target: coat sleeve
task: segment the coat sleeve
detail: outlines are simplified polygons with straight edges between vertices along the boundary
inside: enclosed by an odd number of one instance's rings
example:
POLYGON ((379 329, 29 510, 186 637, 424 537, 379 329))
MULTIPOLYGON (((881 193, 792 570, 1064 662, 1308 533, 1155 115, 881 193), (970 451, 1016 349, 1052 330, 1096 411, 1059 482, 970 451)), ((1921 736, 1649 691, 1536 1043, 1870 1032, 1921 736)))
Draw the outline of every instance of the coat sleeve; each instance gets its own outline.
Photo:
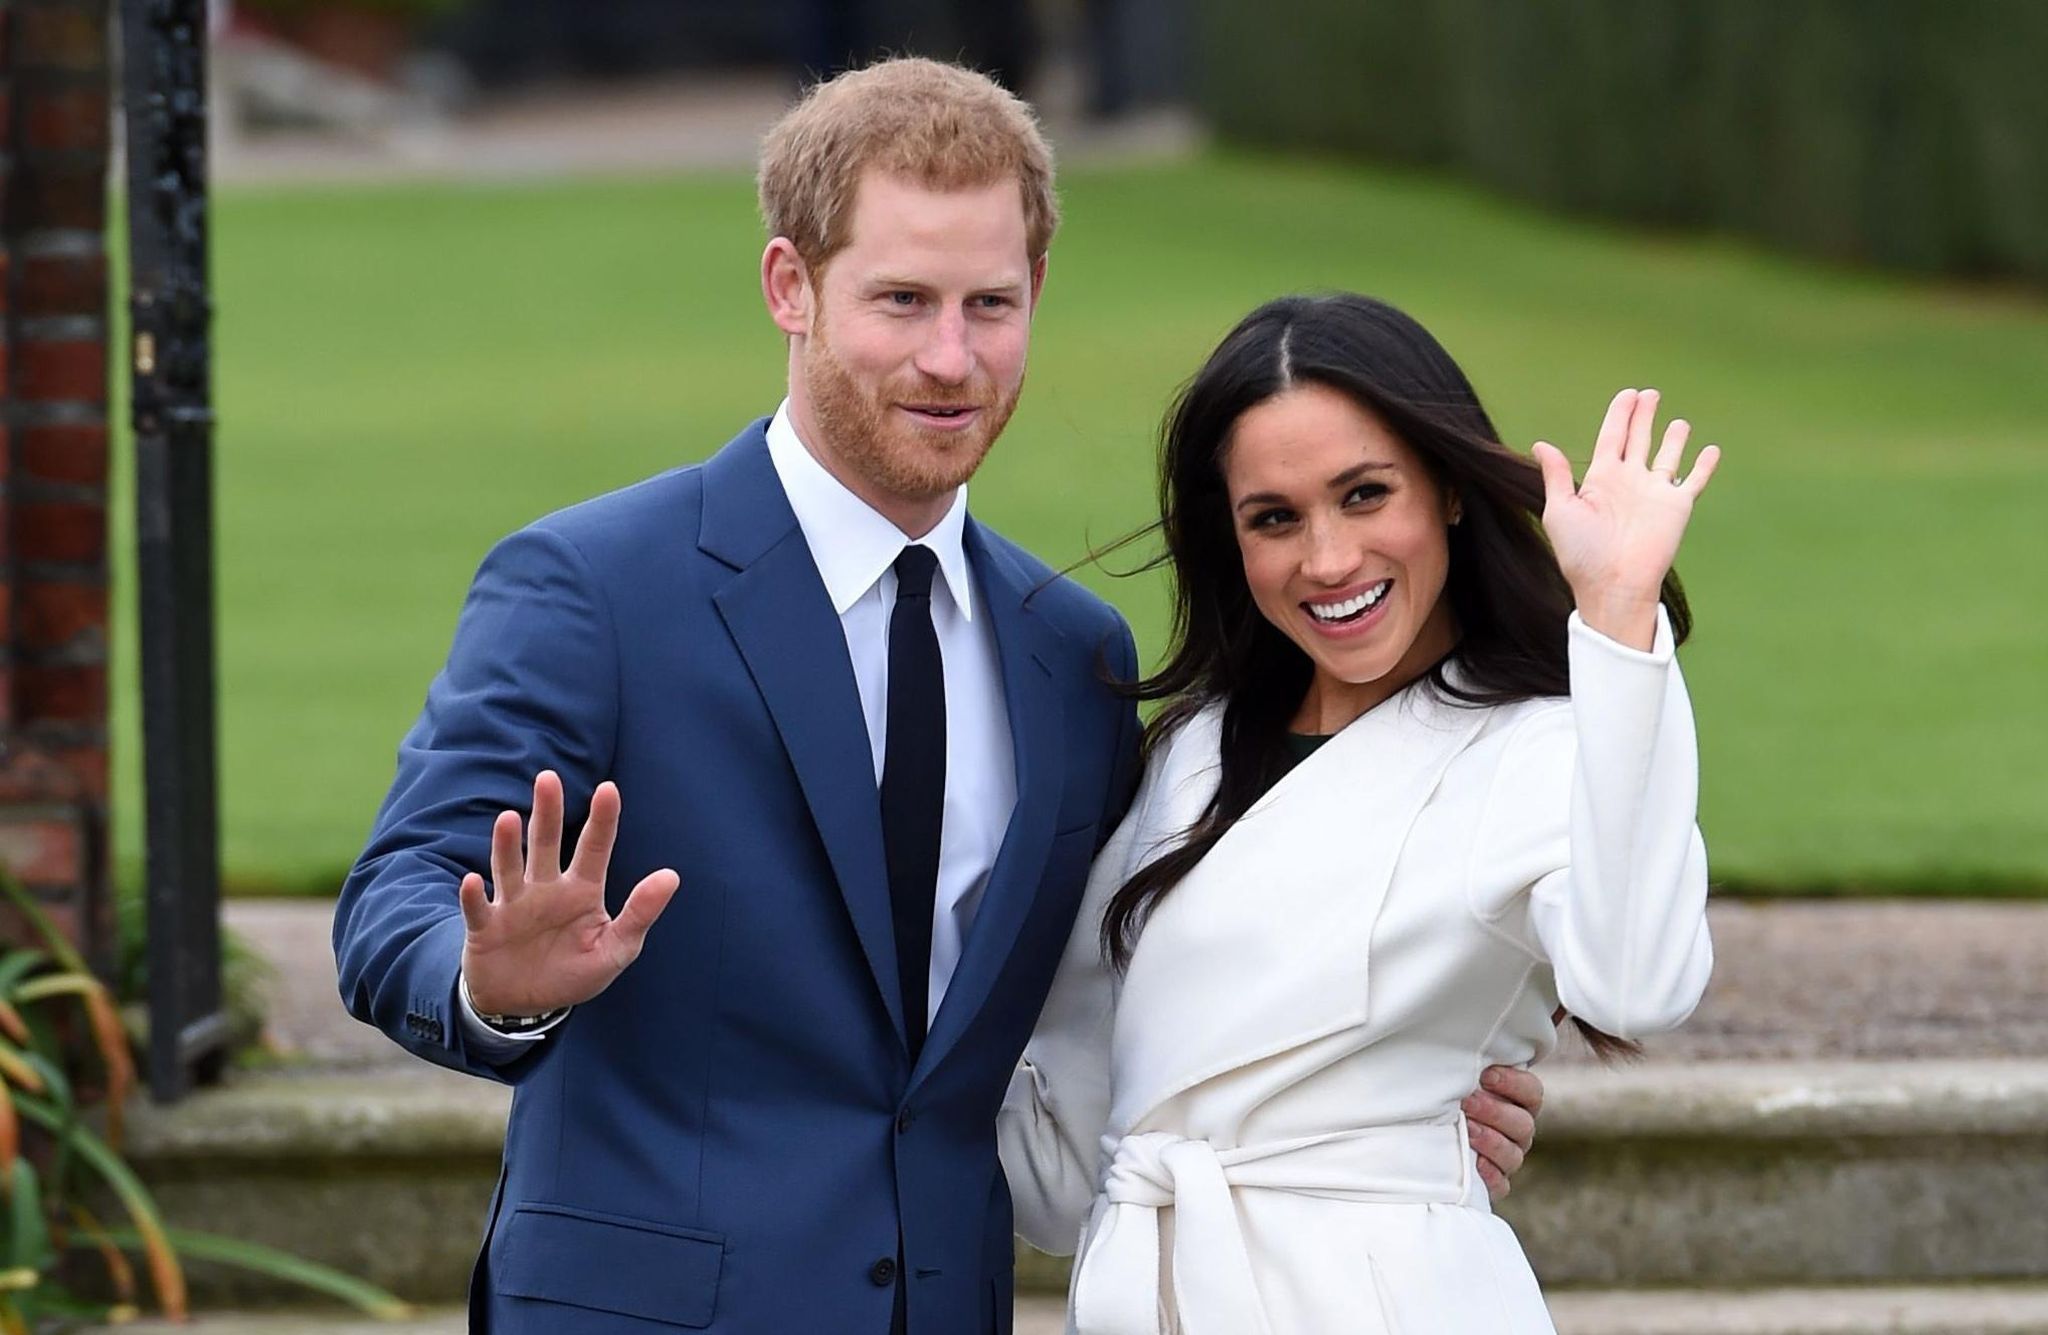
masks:
POLYGON ((1510 738, 1483 816, 1467 880, 1476 907, 1508 885, 1528 888, 1529 946, 1552 965, 1561 1003, 1571 1014, 1618 1038, 1634 1038, 1675 1028, 1691 1014, 1705 991, 1713 963, 1706 913, 1707 865, 1697 823, 1698 758, 1693 716, 1665 614, 1660 607, 1653 648, 1639 652, 1595 632, 1573 614, 1569 628, 1571 701, 1532 713, 1510 738))
POLYGON ((1100 929, 1109 900, 1136 870, 1170 843, 1171 833, 1156 828, 1162 817, 1159 795, 1172 746, 1155 752, 1123 817, 1095 860, 1076 921, 1039 1020, 998 1115, 998 1139, 1002 1163, 1010 1185, 1018 1234, 1038 1249, 1060 1256, 1074 1253, 1096 1191, 1102 1141, 1112 1109, 1111 1046, 1118 980, 1101 950, 1100 929))
POLYGON ((364 849, 337 898, 333 936, 342 1000, 351 1013, 429 1061, 489 1078, 516 1081, 545 1043, 483 1050, 462 1021, 457 982, 465 930, 456 888, 471 870, 489 878, 489 832, 499 812, 530 810, 533 779, 542 768, 559 772, 567 801, 565 845, 570 847, 592 792, 612 765, 618 694, 616 644, 608 609, 580 552, 564 536, 535 527, 506 538, 486 557, 468 594, 445 667, 431 685, 423 711, 400 745, 396 775, 364 849))

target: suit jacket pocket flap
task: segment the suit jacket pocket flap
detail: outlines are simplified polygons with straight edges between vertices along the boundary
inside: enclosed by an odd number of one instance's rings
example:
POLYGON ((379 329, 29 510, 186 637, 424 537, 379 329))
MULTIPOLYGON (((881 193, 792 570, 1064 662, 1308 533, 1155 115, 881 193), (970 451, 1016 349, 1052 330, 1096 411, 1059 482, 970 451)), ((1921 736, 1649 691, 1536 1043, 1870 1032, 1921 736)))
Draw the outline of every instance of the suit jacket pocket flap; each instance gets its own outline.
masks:
POLYGON ((693 1328, 707 1327, 712 1319, 724 1248, 722 1235, 665 1224, 553 1205, 531 1204, 518 1207, 500 1227, 502 1238, 491 1264, 493 1286, 503 1295, 547 1301, 693 1328))

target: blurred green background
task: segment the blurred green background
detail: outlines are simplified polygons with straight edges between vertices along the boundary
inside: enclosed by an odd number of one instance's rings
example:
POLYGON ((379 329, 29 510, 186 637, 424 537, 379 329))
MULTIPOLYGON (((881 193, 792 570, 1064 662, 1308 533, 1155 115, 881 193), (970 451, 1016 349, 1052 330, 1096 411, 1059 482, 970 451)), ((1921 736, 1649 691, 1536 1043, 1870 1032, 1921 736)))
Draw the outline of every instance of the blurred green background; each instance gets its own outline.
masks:
MULTIPOLYGON (((1704 743, 1704 823, 1717 882, 1744 891, 2048 892, 2048 630, 2042 516, 2048 512, 2048 307, 2026 294, 1838 269, 1709 238, 1628 232, 1545 216, 1450 181, 1381 168, 1219 153, 1180 165, 1064 172, 1065 210, 1022 409, 971 490, 976 514, 1059 564, 1150 519, 1156 422, 1171 393, 1243 311, 1279 292, 1354 287, 1409 308, 1465 363, 1510 443, 1550 438, 1582 456, 1607 398, 1622 385, 1653 385, 1728 456, 1680 557, 1699 620, 1686 660, 1704 743)), ((748 180, 734 174, 647 181, 220 190, 216 204, 218 553, 224 858, 234 890, 331 892, 356 852, 391 773, 393 750, 440 662, 470 573, 493 539, 546 511, 711 452, 780 397, 782 344, 760 309, 753 263, 761 242, 748 180)), ((140 820, 129 482, 117 494, 116 837, 122 880, 139 879, 140 820)), ((1148 659, 1163 647, 1163 585, 1088 568, 1079 577, 1127 611, 1148 659)))
POLYGON ((2037 75, 2048 52, 2048 6, 2028 0, 1699 0, 1393 0, 1194 0, 1198 101, 1210 124, 1235 143, 1294 149, 1312 147, 1446 169, 1512 196, 1558 209, 1630 222, 1720 228, 1815 256, 1932 272, 2021 275, 2048 284, 2048 84, 2037 75))

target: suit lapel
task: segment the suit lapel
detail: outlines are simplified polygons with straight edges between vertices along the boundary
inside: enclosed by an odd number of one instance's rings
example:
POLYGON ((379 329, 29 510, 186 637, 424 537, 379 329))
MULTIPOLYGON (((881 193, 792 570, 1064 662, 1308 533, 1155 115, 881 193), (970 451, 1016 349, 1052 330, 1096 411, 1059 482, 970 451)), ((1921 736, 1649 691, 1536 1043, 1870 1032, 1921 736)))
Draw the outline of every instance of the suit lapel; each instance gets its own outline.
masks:
POLYGON ((763 425, 758 423, 706 463, 701 548, 738 571, 712 598, 766 705, 800 783, 879 993, 900 1040, 905 1034, 894 949, 879 802, 865 720, 838 617, 769 459, 763 425))
POLYGON ((1037 584, 993 544, 970 517, 964 533, 965 547, 995 633, 1015 762, 1017 801, 956 968, 920 1059, 912 1084, 943 1060, 987 1000, 1033 903, 1052 840, 1065 769, 1063 707, 1051 671, 1056 633, 1027 603, 1037 584))

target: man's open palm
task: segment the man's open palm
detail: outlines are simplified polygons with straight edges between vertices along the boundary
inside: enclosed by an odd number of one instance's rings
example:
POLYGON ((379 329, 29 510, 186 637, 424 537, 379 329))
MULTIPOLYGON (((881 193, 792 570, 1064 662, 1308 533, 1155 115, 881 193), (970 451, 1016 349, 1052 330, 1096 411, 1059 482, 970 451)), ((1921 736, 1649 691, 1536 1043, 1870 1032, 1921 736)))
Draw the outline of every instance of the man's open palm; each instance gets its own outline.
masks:
POLYGON ((647 932, 677 890, 681 878, 671 869, 656 870, 635 885, 615 919, 608 913, 603 889, 622 808, 617 786, 608 781, 595 788, 587 820, 567 870, 561 864, 564 800, 560 777, 545 770, 535 779, 531 817, 524 831, 518 811, 503 811, 493 826, 491 852, 493 898, 486 898, 484 878, 472 872, 463 879, 458 893, 467 928, 462 967, 472 1003, 482 1013, 529 1015, 582 1003, 602 992, 640 954, 647 932))

